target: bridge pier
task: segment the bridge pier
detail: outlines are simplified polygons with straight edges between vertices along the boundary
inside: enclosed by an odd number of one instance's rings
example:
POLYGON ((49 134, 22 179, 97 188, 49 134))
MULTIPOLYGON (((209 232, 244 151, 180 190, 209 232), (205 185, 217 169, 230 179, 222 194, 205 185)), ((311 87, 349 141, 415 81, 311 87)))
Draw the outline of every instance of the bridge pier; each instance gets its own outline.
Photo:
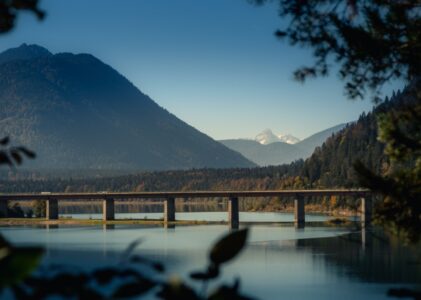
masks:
POLYGON ((6 200, 0 200, 0 218, 7 218, 8 216, 8 201, 6 200))
POLYGON ((115 218, 115 211, 114 202, 114 198, 107 198, 103 200, 103 221, 114 220, 115 218))
POLYGON ((239 227, 239 208, 238 197, 229 197, 228 204, 228 222, 231 229, 238 229, 239 227))
POLYGON ((58 201, 56 198, 46 199, 46 219, 49 220, 56 220, 59 218, 58 207, 58 201))
POLYGON ((361 215, 360 220, 361 218, 361 223, 362 227, 366 227, 370 225, 371 221, 372 209, 372 201, 371 197, 367 197, 369 196, 361 198, 361 215))
POLYGON ((164 222, 166 223, 175 221, 175 198, 173 197, 169 197, 164 200, 164 222))
POLYGON ((304 197, 302 196, 296 196, 294 200, 294 219, 295 225, 299 227, 300 229, 305 223, 305 212, 304 197))

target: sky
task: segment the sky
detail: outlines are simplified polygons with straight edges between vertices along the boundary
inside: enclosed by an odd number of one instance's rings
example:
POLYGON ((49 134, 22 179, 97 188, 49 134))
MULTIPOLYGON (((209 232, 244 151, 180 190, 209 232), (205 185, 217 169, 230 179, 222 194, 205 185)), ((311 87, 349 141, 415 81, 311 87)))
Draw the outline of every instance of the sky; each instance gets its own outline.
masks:
MULTIPOLYGON (((246 0, 79 0, 41 0, 41 6, 47 13, 46 19, 40 23, 32 14, 26 13, 19 16, 16 27, 12 32, 0 37, 0 51, 25 43, 43 46, 53 52, 90 53, 114 68, 160 105, 184 121, 215 139, 252 138, 267 127, 277 133, 289 133, 301 139, 335 125, 356 120, 363 111, 368 111, 373 107, 370 99, 351 101, 344 96, 343 85, 334 72, 327 78, 320 78, 301 84, 292 80, 292 72, 299 67, 312 62, 311 50, 293 47, 275 37, 273 32, 286 22, 278 16, 276 2, 257 7, 246 0)), ((384 89, 385 96, 399 86, 391 85, 384 89)))

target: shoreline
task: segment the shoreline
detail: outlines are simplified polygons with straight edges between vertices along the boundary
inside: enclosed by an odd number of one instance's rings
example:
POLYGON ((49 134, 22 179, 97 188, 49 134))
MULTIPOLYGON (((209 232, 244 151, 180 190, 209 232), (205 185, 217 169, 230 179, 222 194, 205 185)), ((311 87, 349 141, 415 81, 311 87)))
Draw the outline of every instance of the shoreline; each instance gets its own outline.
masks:
MULTIPOLYGON (((88 226, 107 225, 153 225, 168 226, 203 225, 224 225, 228 226, 228 221, 211 221, 189 220, 183 220, 167 222, 161 219, 118 219, 105 221, 101 219, 84 219, 60 218, 57 220, 48 220, 44 218, 2 218, 0 221, 0 226, 6 226, 33 225, 40 225, 44 226, 55 225, 84 225, 88 226)), ((358 222, 343 218, 333 217, 325 221, 310 221, 305 223, 306 225, 345 226, 356 225, 358 222)), ((240 222, 240 225, 250 226, 251 225, 267 225, 290 226, 294 226, 295 223, 290 221, 248 221, 244 222, 240 222)))

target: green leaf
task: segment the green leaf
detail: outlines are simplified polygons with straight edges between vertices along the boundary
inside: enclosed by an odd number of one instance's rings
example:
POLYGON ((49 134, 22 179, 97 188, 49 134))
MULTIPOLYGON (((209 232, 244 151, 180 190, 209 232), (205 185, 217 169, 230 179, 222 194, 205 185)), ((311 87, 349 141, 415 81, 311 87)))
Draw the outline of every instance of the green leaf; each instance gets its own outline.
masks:
POLYGON ((32 273, 33 270, 38 266, 43 254, 43 249, 38 247, 20 247, 16 248, 10 248, 10 253, 2 260, 0 260, 0 286, 7 286, 18 283, 32 273))
POLYGON ((236 256, 244 247, 246 243, 248 233, 248 229, 246 227, 245 229, 234 231, 230 233, 218 241, 213 247, 210 253, 210 258, 211 262, 217 266, 230 260, 236 256))

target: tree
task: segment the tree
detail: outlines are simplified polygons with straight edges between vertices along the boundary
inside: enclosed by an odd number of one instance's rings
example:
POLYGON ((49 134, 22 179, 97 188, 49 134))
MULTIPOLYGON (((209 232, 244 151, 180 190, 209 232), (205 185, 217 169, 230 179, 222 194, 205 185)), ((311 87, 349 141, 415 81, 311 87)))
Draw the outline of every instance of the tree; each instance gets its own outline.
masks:
MULTIPOLYGON (((380 115, 378 122, 380 140, 386 144, 385 154, 390 158, 392 165, 388 174, 376 174, 360 163, 355 166, 363 185, 384 195, 384 200, 379 209, 378 219, 381 223, 390 225, 398 231, 403 233, 414 242, 420 238, 421 218, 420 210, 421 192, 421 62, 421 0, 349 0, 345 1, 335 0, 279 0, 279 15, 289 21, 285 28, 276 31, 276 36, 287 41, 291 44, 313 49, 314 65, 298 68, 294 73, 295 80, 303 82, 310 77, 327 76, 334 65, 338 66, 339 77, 343 80, 346 94, 351 99, 364 98, 369 90, 374 93, 376 101, 383 84, 393 80, 405 80, 410 83, 406 96, 411 99, 407 105, 380 115)), ((250 0, 254 3, 263 4, 269 0, 250 0)))
MULTIPOLYGON (((313 55, 316 62, 311 66, 304 66, 295 71, 294 76, 297 81, 305 81, 308 77, 327 76, 334 65, 339 67, 339 77, 345 81, 345 90, 350 99, 363 98, 368 90, 379 91, 383 84, 394 79, 404 79, 411 82, 421 74, 421 0, 349 0, 345 1, 337 0, 279 0, 279 16, 289 21, 286 27, 276 31, 275 35, 281 39, 286 39, 290 44, 313 49, 313 55)), ((269 0, 250 0, 261 5, 269 0)))
POLYGON ((29 11, 35 14, 38 19, 41 20, 45 18, 45 12, 40 9, 38 0, 0 0, 0 34, 2 34, 11 31, 15 26, 15 22, 18 14, 22 11, 29 11))

